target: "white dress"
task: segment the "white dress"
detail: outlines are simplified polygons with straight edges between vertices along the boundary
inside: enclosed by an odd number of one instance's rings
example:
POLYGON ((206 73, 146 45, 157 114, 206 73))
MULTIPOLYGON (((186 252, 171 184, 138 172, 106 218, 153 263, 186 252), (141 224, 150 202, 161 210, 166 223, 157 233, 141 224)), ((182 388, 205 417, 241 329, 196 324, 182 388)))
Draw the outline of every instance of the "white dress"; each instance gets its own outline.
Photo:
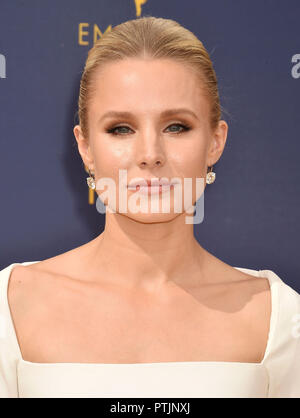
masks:
POLYGON ((272 305, 269 334, 264 359, 259 363, 204 361, 169 362, 118 364, 64 363, 35 363, 23 360, 13 324, 7 297, 8 282, 13 267, 20 264, 27 265, 39 262, 13 263, 0 271, 0 398, 57 397, 154 398, 189 398, 218 397, 249 398, 300 397, 300 295, 284 282, 272 270, 257 270, 235 267, 241 271, 259 277, 267 277, 270 282, 272 305))

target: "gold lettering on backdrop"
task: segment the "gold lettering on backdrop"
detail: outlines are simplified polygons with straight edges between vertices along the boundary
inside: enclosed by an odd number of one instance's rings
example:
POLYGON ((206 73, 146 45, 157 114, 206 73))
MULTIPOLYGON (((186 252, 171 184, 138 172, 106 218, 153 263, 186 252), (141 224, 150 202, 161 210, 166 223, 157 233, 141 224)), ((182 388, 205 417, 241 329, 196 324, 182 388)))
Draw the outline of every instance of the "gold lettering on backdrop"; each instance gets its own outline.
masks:
POLYGON ((89 43, 89 41, 84 41, 83 38, 84 35, 88 35, 89 33, 88 31, 84 31, 83 28, 86 27, 88 28, 89 27, 89 23, 79 23, 78 37, 78 41, 79 45, 88 45, 89 43))
MULTIPOLYGON (((91 43, 90 42, 88 38, 90 34, 89 27, 90 23, 79 23, 78 30, 78 44, 83 46, 87 46, 91 43)), ((100 38, 107 32, 111 30, 112 26, 110 25, 106 28, 105 33, 101 31, 97 24, 93 24, 93 43, 95 44, 96 41, 100 38)))
POLYGON ((141 16, 142 8, 140 7, 148 1, 146 0, 134 0, 135 2, 136 11, 136 15, 137 17, 141 16))
MULTIPOLYGON (((99 28, 97 24, 94 24, 94 43, 100 38, 104 35, 103 34, 99 28)), ((105 31, 104 34, 109 31, 110 31, 112 27, 110 24, 105 31)))

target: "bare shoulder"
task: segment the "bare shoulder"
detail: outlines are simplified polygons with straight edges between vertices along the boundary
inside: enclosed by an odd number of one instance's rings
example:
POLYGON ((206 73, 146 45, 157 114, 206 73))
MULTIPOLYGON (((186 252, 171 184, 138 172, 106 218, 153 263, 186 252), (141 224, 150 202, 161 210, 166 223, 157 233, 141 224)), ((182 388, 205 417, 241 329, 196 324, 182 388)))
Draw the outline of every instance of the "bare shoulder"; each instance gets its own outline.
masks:
MULTIPOLYGON (((270 283, 268 277, 264 277, 259 271, 251 269, 244 269, 250 271, 243 271, 229 265, 218 259, 213 256, 209 255, 205 279, 207 292, 205 292, 208 296, 204 302, 210 309, 227 314, 238 319, 239 324, 247 330, 252 331, 252 335, 255 341, 261 341, 261 347, 263 347, 268 335, 272 308, 272 295, 270 283)), ((199 289, 199 295, 202 290, 199 289)))
POLYGON ((33 264, 25 265, 16 265, 11 272, 8 284, 8 297, 10 302, 16 305, 14 302, 25 300, 25 297, 33 297, 41 287, 39 285, 48 283, 47 278, 54 277, 59 268, 60 263, 56 262, 57 256, 52 258, 46 259, 33 264))
POLYGON ((268 336, 270 331, 272 306, 272 294, 269 279, 266 277, 262 277, 258 271, 249 272, 245 272, 232 268, 232 279, 228 281, 227 289, 225 293, 231 309, 227 311, 233 316, 237 318, 237 329, 239 329, 240 335, 244 335, 245 346, 244 351, 249 350, 249 358, 254 352, 253 359, 258 362, 262 361, 266 352, 268 341, 268 336))
POLYGON ((259 316, 263 322, 264 318, 268 327, 269 323, 272 305, 271 290, 269 279, 267 277, 263 277, 259 274, 255 273, 248 273, 240 271, 237 271, 237 282, 236 291, 233 293, 237 298, 239 294, 244 296, 245 302, 245 311, 250 313, 252 316, 256 315, 257 319, 259 316))
MULTIPOLYGON (((36 284, 38 283, 36 274, 34 269, 32 269, 31 265, 26 266, 18 265, 12 269, 8 284, 7 297, 12 319, 16 329, 22 329, 22 323, 30 325, 32 321, 29 321, 30 313, 34 312, 35 317, 39 316, 38 308, 40 308, 40 304, 35 302, 39 299, 39 290, 36 284)), ((17 332, 18 338, 19 336, 19 332, 17 332)))
POLYGON ((269 279, 266 277, 262 277, 260 273, 256 271, 252 273, 242 271, 230 266, 231 267, 226 269, 223 298, 228 301, 228 312, 237 313, 243 325, 249 330, 249 335, 253 336, 254 340, 261 343, 257 345, 262 347, 261 352, 262 359, 270 327, 270 322, 272 307, 272 294, 269 279))
POLYGON ((25 309, 25 305, 29 307, 35 298, 42 295, 41 293, 50 295, 52 290, 56 286, 59 278, 60 283, 69 279, 69 282, 75 283, 77 279, 83 280, 87 272, 86 266, 89 265, 90 251, 97 242, 97 238, 87 243, 53 257, 28 265, 16 265, 12 270, 9 281, 8 290, 8 296, 9 302, 16 310, 21 307, 25 309))
POLYGON ((256 273, 254 274, 238 271, 240 278, 240 286, 237 287, 236 298, 239 294, 243 294, 245 299, 245 303, 242 310, 242 317, 246 326, 251 331, 252 329, 254 338, 257 338, 258 343, 257 347, 261 347, 261 353, 260 358, 263 359, 267 345, 271 322, 271 316, 273 307, 272 298, 271 286, 268 278, 256 273))
POLYGON ((16 306, 21 306, 24 300, 23 295, 26 290, 30 289, 35 290, 34 282, 36 278, 35 270, 31 265, 25 266, 20 264, 15 266, 12 270, 10 276, 8 284, 8 296, 9 304, 16 306), (21 302, 20 304, 15 302, 21 302))
POLYGON ((14 320, 24 324, 26 319, 33 315, 36 317, 46 310, 46 306, 50 307, 52 298, 53 299, 58 295, 58 291, 62 294, 64 290, 76 282, 76 280, 72 279, 72 274, 78 275, 80 261, 84 252, 81 247, 77 248, 50 258, 28 265, 16 265, 12 270, 9 278, 7 295, 11 313, 14 320))
POLYGON ((19 310, 21 313, 25 313, 26 305, 29 309, 34 299, 44 287, 40 285, 50 284, 49 278, 50 273, 35 265, 41 262, 35 264, 26 266, 22 265, 16 265, 11 272, 8 284, 8 290, 7 294, 10 307, 16 314, 19 310))
POLYGON ((213 286, 231 294, 235 297, 239 296, 246 301, 255 298, 266 298, 270 297, 270 286, 269 279, 261 275, 259 271, 250 269, 244 269, 250 272, 243 271, 226 263, 207 252, 206 272, 205 277, 205 281, 209 283, 213 286))
POLYGON ((13 290, 16 286, 20 288, 24 286, 30 286, 38 277, 40 282, 47 277, 63 276, 73 278, 78 276, 84 268, 83 260, 86 261, 88 257, 90 247, 92 247, 94 240, 92 241, 70 250, 50 258, 39 261, 33 264, 26 265, 18 265, 13 268, 10 279, 10 286, 13 290))
POLYGON ((226 266, 224 273, 224 288, 229 295, 231 300, 237 305, 241 305, 245 311, 251 310, 255 313, 260 313, 265 312, 267 319, 270 313, 271 301, 271 289, 269 279, 266 277, 261 276, 259 272, 255 270, 252 272, 246 272, 230 266, 226 266))

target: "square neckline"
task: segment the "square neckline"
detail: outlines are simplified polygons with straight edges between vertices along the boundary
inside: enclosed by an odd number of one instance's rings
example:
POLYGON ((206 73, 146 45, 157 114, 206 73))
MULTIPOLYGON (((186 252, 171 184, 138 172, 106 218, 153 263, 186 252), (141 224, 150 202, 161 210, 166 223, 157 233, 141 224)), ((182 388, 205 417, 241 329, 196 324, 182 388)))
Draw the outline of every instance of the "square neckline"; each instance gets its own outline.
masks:
POLYGON ((8 300, 8 290, 10 277, 15 266, 20 265, 28 265, 36 263, 41 261, 36 261, 13 263, 7 267, 8 269, 8 275, 4 284, 5 292, 4 298, 8 316, 9 324, 12 331, 15 346, 18 353, 18 362, 36 367, 39 366, 59 366, 77 366, 81 367, 85 366, 89 367, 110 366, 120 366, 126 367, 130 366, 134 367, 151 366, 155 365, 156 367, 160 366, 173 365, 173 367, 179 365, 222 365, 249 366, 260 367, 264 366, 265 361, 270 351, 271 345, 275 331, 278 314, 278 296, 277 287, 273 286, 274 278, 270 276, 271 270, 257 270, 240 267, 232 267, 236 269, 247 273, 247 271, 254 272, 254 277, 258 277, 267 279, 271 297, 271 311, 269 323, 269 328, 267 342, 263 358, 261 362, 215 361, 187 361, 153 362, 127 363, 96 363, 74 362, 31 362, 23 359, 12 316, 8 300), (267 275, 262 275, 264 273, 267 275))

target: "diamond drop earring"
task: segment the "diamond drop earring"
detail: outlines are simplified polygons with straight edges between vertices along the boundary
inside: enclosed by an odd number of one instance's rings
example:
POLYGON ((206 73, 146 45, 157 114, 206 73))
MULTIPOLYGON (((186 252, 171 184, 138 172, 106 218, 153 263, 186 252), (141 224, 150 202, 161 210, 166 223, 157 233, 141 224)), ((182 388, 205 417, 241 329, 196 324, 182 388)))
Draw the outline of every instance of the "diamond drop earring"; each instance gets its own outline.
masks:
POLYGON ((210 170, 206 175, 206 182, 207 184, 211 184, 215 181, 216 177, 216 173, 212 171, 213 165, 212 167, 211 165, 210 170))
POLYGON ((95 179, 92 175, 89 168, 88 167, 89 177, 86 178, 88 186, 90 189, 94 190, 96 185, 95 184, 95 179))

